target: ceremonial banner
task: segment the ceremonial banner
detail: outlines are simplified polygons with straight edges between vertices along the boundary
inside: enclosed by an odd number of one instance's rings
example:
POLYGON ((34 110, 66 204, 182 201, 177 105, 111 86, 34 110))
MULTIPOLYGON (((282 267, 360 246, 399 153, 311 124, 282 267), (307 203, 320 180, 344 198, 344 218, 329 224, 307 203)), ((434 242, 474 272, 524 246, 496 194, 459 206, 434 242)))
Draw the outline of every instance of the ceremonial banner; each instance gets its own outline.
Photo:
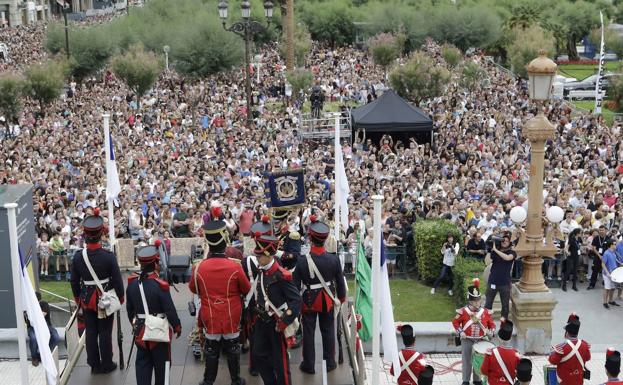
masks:
POLYGON ((601 114, 602 105, 603 97, 603 87, 602 83, 605 58, 605 52, 604 32, 603 15, 600 10, 601 28, 601 37, 600 52, 599 61, 598 74, 596 83, 595 106, 594 110, 594 114, 601 114))
POLYGON ((269 207, 276 208, 288 208, 305 204, 305 196, 304 169, 298 169, 294 170, 288 170, 281 172, 265 174, 266 195, 269 207))

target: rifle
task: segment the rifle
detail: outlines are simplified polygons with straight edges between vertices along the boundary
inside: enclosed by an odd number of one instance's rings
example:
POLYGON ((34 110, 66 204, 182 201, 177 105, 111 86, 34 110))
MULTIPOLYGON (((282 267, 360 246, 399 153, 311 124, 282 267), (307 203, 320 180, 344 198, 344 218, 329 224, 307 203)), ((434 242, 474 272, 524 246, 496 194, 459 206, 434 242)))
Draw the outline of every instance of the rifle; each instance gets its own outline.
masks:
POLYGON ((343 364, 344 360, 343 354, 342 337, 343 332, 342 329, 342 307, 340 303, 340 308, 338 314, 338 318, 337 331, 338 353, 338 362, 340 365, 343 364))
POLYGON ((121 318, 120 311, 118 311, 117 314, 117 340, 119 351, 119 364, 120 370, 124 370, 124 365, 123 344, 123 333, 121 327, 121 318))
POLYGON ((132 335, 131 346, 126 366, 128 368, 130 367, 130 363, 132 355, 134 349, 136 332, 136 319, 134 319, 134 321, 132 323, 132 335))

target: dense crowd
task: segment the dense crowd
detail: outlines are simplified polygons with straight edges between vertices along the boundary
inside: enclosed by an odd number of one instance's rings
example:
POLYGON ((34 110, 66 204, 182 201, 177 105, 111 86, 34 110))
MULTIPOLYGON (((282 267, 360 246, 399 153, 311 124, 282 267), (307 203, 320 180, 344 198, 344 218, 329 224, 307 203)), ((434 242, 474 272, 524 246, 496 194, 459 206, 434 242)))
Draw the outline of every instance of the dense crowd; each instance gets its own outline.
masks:
MULTIPOLYGON (((77 86, 42 113, 34 104, 28 104, 20 119, 19 136, 4 141, 0 170, 1 183, 29 182, 35 184, 35 204, 41 256, 62 255, 81 244, 80 222, 92 207, 106 208, 102 113, 110 111, 122 191, 116 211, 116 237, 130 237, 141 243, 183 235, 202 235, 202 224, 210 219, 209 208, 214 201, 222 205, 232 240, 248 234, 251 223, 267 213, 262 173, 298 167, 306 168, 307 206, 291 213, 288 222, 295 231, 308 223, 311 213, 333 222, 333 142, 300 138, 300 105, 286 100, 284 66, 275 46, 264 46, 259 77, 253 75, 254 128, 245 128, 246 109, 242 68, 192 83, 171 71, 162 74, 155 87, 140 102, 111 72, 103 72, 97 79, 77 86)), ((350 190, 350 230, 342 236, 344 249, 352 249, 358 236, 362 236, 368 257, 371 252, 372 194, 384 194, 383 233, 388 248, 406 246, 404 254, 390 252, 390 258, 412 258, 411 224, 418 219, 444 217, 456 222, 464 232, 467 255, 482 259, 487 253, 486 241, 515 230, 508 211, 526 200, 529 174, 529 144, 522 134, 522 125, 538 111, 529 101, 526 83, 513 77, 479 53, 464 57, 487 70, 487 85, 470 92, 460 87, 456 73, 443 95, 420 106, 433 118, 436 134, 432 143, 399 140, 386 135, 377 143, 358 130, 351 141, 342 141, 350 190)), ((623 224, 623 206, 617 201, 623 185, 621 124, 607 125, 600 118, 576 113, 565 104, 554 100, 545 107, 548 118, 556 127, 558 135, 546 148, 545 206, 557 205, 569 210, 567 224, 562 224, 556 238, 564 242, 574 227, 582 228, 582 241, 590 243, 601 224, 615 238, 623 224)), ((361 105, 379 96, 388 87, 383 71, 361 50, 349 47, 332 49, 315 45, 307 63, 328 101, 361 105)), ((442 66, 443 62, 437 45, 430 42, 423 48, 442 66)), ((552 262, 549 273, 553 278, 563 276, 557 264, 552 262)), ((592 253, 581 248, 587 266, 592 253)))

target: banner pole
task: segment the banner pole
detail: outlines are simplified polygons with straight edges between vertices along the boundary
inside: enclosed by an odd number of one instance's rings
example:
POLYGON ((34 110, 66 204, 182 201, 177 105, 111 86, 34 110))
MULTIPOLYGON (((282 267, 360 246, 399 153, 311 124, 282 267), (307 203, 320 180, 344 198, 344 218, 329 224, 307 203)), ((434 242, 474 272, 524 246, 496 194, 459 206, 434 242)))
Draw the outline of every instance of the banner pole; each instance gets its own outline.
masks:
POLYGON ((21 278, 22 270, 18 247, 19 247, 18 240, 16 218, 16 209, 18 205, 15 203, 8 203, 3 206, 7 211, 9 230, 10 245, 13 276, 13 285, 15 309, 20 366, 21 385, 25 385, 29 384, 28 375, 28 367, 26 341, 26 334, 22 303, 21 278))
POLYGON ((380 195, 374 195, 372 198, 374 203, 373 240, 372 271, 372 287, 371 289, 373 297, 372 322, 372 384, 378 383, 380 372, 380 330, 381 292, 380 278, 381 274, 380 270, 381 238, 381 204, 384 197, 380 195))

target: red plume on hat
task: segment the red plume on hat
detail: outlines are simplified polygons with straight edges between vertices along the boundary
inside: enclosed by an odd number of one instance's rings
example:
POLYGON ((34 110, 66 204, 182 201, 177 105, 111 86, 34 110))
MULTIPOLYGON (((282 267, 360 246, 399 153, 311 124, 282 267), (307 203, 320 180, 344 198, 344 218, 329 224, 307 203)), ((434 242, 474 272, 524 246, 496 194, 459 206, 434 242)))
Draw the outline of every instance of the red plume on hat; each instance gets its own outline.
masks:
POLYGON ((480 279, 478 278, 474 278, 472 282, 473 282, 473 286, 477 287, 478 289, 480 285, 480 279))
POLYGON ((573 312, 569 315, 567 323, 568 322, 572 322, 571 321, 575 320, 579 321, 579 316, 574 312, 573 312))
POLYGON ((401 333, 403 326, 404 325, 397 325, 396 328, 397 333, 401 333))
POLYGON ((220 207, 216 206, 211 209, 211 215, 213 220, 219 220, 222 214, 222 210, 220 207))
POLYGON ((160 239, 156 239, 158 240, 155 240, 154 245, 155 246, 158 248, 160 247, 162 243, 160 239))
POLYGON ((606 357, 607 357, 611 356, 615 354, 615 349, 613 347, 609 347, 606 352, 606 357))
POLYGON ((100 216, 100 209, 101 208, 97 207, 93 210, 93 215, 96 216, 100 216))
POLYGON ((311 223, 314 223, 318 221, 318 219, 316 215, 311 215, 310 218, 311 223))
POLYGON ((261 222, 266 223, 268 223, 270 219, 268 215, 263 215, 261 218, 261 222))
POLYGON ((256 231, 254 234, 255 238, 259 238, 262 234, 260 231, 256 231))

